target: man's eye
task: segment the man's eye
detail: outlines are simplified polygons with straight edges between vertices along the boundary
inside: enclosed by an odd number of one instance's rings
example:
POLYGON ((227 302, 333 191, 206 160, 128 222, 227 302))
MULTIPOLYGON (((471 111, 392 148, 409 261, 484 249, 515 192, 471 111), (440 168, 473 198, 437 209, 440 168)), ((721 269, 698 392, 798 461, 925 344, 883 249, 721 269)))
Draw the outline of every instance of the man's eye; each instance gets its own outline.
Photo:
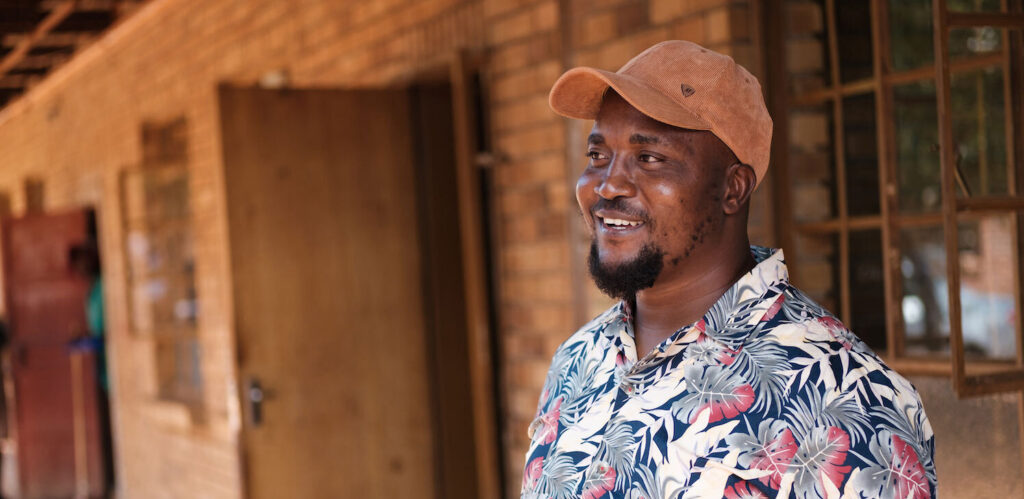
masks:
POLYGON ((648 154, 640 154, 638 158, 640 162, 647 163, 651 163, 662 162, 661 158, 648 154))
POLYGON ((595 161, 601 160, 606 158, 601 152, 592 150, 586 153, 586 155, 590 160, 595 161))

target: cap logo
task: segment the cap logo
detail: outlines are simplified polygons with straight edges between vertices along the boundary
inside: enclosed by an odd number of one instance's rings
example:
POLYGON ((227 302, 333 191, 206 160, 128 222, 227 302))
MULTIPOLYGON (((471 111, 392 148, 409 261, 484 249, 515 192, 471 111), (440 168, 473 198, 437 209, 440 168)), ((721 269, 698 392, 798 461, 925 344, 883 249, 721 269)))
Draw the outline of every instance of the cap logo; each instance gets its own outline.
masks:
POLYGON ((696 90, 691 86, 683 82, 680 86, 681 91, 684 97, 689 97, 693 95, 694 94, 696 90))

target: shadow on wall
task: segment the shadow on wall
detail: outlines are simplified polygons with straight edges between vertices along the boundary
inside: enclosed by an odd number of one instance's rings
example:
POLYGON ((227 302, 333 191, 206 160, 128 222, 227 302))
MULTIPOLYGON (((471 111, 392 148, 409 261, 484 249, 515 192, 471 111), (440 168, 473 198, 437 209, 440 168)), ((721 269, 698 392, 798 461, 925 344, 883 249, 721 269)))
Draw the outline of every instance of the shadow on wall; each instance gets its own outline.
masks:
POLYGON ((941 496, 951 498, 986 497, 1024 497, 1024 478, 1021 474, 1022 460, 1018 420, 1018 393, 1012 393, 957 400, 949 379, 918 376, 909 378, 919 392, 933 428, 936 444, 935 457, 941 496))

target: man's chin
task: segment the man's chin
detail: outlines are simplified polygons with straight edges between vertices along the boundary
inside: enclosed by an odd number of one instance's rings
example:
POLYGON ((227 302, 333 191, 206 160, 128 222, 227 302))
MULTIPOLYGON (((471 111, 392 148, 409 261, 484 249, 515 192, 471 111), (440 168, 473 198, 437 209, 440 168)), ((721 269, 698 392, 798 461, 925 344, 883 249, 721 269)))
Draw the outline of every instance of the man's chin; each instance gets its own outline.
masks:
POLYGON ((606 294, 614 298, 621 298, 628 299, 634 297, 638 291, 652 287, 663 267, 663 252, 652 245, 646 245, 632 255, 625 255, 620 252, 602 252, 599 248, 598 244, 595 240, 592 245, 588 261, 588 267, 595 284, 606 294))
POLYGON ((592 243, 596 246, 597 256, 601 265, 610 268, 623 265, 627 265, 637 260, 648 246, 642 245, 631 245, 602 243, 599 239, 592 243))

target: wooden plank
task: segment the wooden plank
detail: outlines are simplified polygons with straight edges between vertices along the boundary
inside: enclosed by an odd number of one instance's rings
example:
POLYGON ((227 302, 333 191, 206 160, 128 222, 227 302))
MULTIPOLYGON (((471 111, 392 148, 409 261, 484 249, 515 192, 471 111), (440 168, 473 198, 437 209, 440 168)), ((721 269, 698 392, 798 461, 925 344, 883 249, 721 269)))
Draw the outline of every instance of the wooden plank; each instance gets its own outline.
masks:
POLYGON ((1024 28, 1024 14, 1020 13, 1005 13, 1001 12, 983 13, 975 13, 947 12, 946 26, 951 29, 959 28, 984 27, 1014 28, 1019 29, 1024 28))
MULTIPOLYGON (((919 375, 930 376, 951 377, 952 373, 950 358, 934 356, 927 357, 907 356, 898 357, 889 352, 885 352, 886 362, 889 366, 905 376, 912 376, 919 375)), ((971 363, 972 373, 977 374, 986 374, 1004 372, 1013 368, 1013 362, 991 360, 987 361, 981 360, 971 363)))
POLYGON ((944 242, 946 253, 948 310, 953 386, 958 395, 962 395, 965 388, 965 360, 961 319, 959 253, 957 233, 955 178, 955 160, 951 108, 948 35, 947 20, 947 6, 945 0, 933 0, 932 6, 935 55, 935 71, 939 136, 942 204, 944 242))
MULTIPOLYGON (((769 170, 771 177, 772 197, 774 201, 773 219, 778 237, 777 245, 785 250, 787 259, 792 262, 798 261, 799 256, 794 243, 794 226, 792 208, 792 187, 788 168, 789 144, 788 114, 790 107, 789 74, 786 70, 784 45, 785 29, 784 5, 782 0, 769 0, 765 10, 770 15, 764 31, 765 53, 777 54, 782 59, 767 65, 767 83, 768 97, 767 102, 771 114, 781 126, 775 126, 771 152, 771 166, 769 170)), ((799 282, 799 270, 797 265, 792 265, 789 270, 792 282, 799 282)))
MULTIPOLYGON (((34 40, 32 48, 41 47, 51 48, 70 47, 74 47, 95 39, 98 35, 93 33, 71 32, 50 32, 34 40)), ((0 45, 13 47, 30 38, 32 34, 16 33, 8 33, 0 37, 0 45)))
POLYGON ((905 351, 905 338, 902 308, 903 277, 900 264, 901 253, 899 240, 900 232, 895 220, 898 213, 899 182, 896 163, 895 128, 891 119, 893 107, 892 85, 887 78, 891 71, 888 59, 890 53, 888 3, 881 0, 871 0, 873 77, 876 90, 875 105, 876 140, 878 146, 880 216, 882 252, 887 352, 891 353, 890 358, 903 356, 905 351))
POLYGON ((38 82, 42 77, 38 75, 16 74, 9 74, 5 75, 0 75, 0 89, 13 89, 18 90, 27 88, 38 82))
POLYGON ((75 9, 78 0, 66 0, 58 6, 53 9, 36 27, 28 37, 22 39, 0 62, 0 75, 5 74, 17 65, 29 53, 35 42, 47 34, 68 17, 75 9))
POLYGON ((847 217, 845 223, 838 218, 821 221, 811 222, 802 222, 795 225, 797 231, 804 234, 818 234, 839 232, 845 227, 850 230, 880 229, 882 225, 882 217, 879 215, 867 215, 865 216, 847 217))
POLYGON ((462 250, 462 270, 468 343, 474 433, 476 449, 477 497, 497 497, 501 496, 500 483, 499 444, 494 387, 489 303, 487 298, 492 294, 488 288, 485 247, 484 241, 488 235, 482 232, 484 224, 480 217, 484 212, 480 195, 480 177, 478 168, 474 161, 476 154, 477 134, 480 124, 475 122, 476 112, 473 78, 480 64, 468 52, 461 52, 454 57, 450 67, 455 145, 457 191, 462 250))
POLYGON ((25 56, 17 66, 18 69, 27 70, 32 70, 47 69, 60 64, 70 58, 70 54, 60 53, 50 53, 52 54, 30 55, 25 56))
MULTIPOLYGON (((1013 194, 1020 194, 1022 177, 1018 173, 1024 166, 1024 151, 1017 147, 1016 143, 1024 143, 1024 124, 1021 120, 1024 115, 1024 99, 1010 89, 1024 87, 1024 64, 1012 64, 1024 57, 1024 31, 1004 31, 1004 40, 1008 41, 1008 58, 1005 62, 1008 78, 1004 80, 1007 92, 1003 95, 1010 98, 1006 102, 1012 112, 1007 117, 1013 129, 1013 135, 1008 135, 1010 144, 1014 144, 1008 151, 1012 150, 1013 154, 1008 154, 1008 162, 1013 175, 1010 185, 1013 194)), ((1024 320, 1021 316, 1021 312, 1024 308, 1024 297, 1021 288, 1021 281, 1024 277, 1020 260, 1024 257, 1020 246, 1021 218, 1018 214, 1016 222, 1017 245, 1015 256, 1017 262, 1015 290, 1015 305, 1017 309, 1017 366, 1024 364, 1024 320)), ((1024 389, 1017 394, 1018 435, 1022 455, 1024 455, 1024 389)), ((1015 0, 1012 4, 1012 11, 1021 12, 1024 7, 1024 0, 1015 0)), ((1007 0, 1002 0, 1003 10, 1010 11, 1009 6, 1007 0)), ((1024 459, 1020 465, 1024 466, 1024 459)))
POLYGON ((877 88, 877 82, 872 78, 868 78, 847 83, 834 85, 826 88, 809 92, 798 97, 795 102, 796 106, 808 106, 825 102, 831 99, 835 99, 874 92, 877 88))
POLYGON ((992 196, 965 198, 959 198, 955 200, 956 211, 988 212, 1017 211, 1024 210, 1024 197, 1013 195, 1000 195, 996 196, 992 196))
POLYGON ((1019 391, 1024 384, 1024 370, 1017 369, 997 373, 973 375, 965 377, 963 389, 957 391, 958 397, 972 397, 1017 391, 1019 391))
MULTIPOLYGON (((1011 196, 1019 196, 1018 179, 1017 130, 1019 124, 1015 122, 1021 115, 1015 111, 1020 109, 1015 97, 1015 84, 1024 84, 1014 73, 1014 56, 1020 57, 1022 53, 1021 31, 1001 29, 1002 42, 1003 98, 1004 113, 1004 127, 1006 150, 1005 155, 1007 182, 1007 193, 1011 196)), ((1024 301, 1024 293, 1022 293, 1021 236, 1021 226, 1022 218, 1020 213, 1014 212, 1011 216, 1011 242, 1013 249, 1012 267, 1014 304, 1017 313, 1014 325, 1017 365, 1024 365, 1024 322, 1020 315, 1024 301)), ((1002 0, 1002 11, 1008 11, 1007 0, 1002 0)))
MULTIPOLYGON (((909 213, 892 215, 892 223, 898 228, 933 226, 942 223, 942 213, 909 213)), ((819 234, 837 232, 842 228, 839 219, 830 219, 821 221, 799 223, 794 226, 796 231, 802 234, 819 234)), ((880 214, 848 217, 847 224, 850 230, 860 230, 881 229, 883 225, 883 218, 880 214)))
MULTIPOLYGON (((114 11, 125 6, 137 5, 141 3, 139 0, 78 0, 76 11, 114 11)), ((59 8, 65 0, 42 0, 38 2, 40 10, 47 11, 59 8)))
MULTIPOLYGON (((847 197, 844 125, 842 99, 838 97, 832 100, 833 110, 833 151, 835 163, 836 190, 839 222, 839 275, 840 317, 848 327, 854 328, 851 308, 849 231, 847 197)), ((835 0, 826 0, 826 20, 828 32, 828 48, 830 56, 830 72, 833 88, 840 85, 840 75, 835 13, 835 0)))
MULTIPOLYGON (((992 53, 947 61, 951 74, 974 71, 1001 64, 1003 60, 1004 56, 1002 52, 994 52, 992 53)), ((935 65, 928 65, 908 70, 890 74, 885 77, 888 83, 894 86, 918 81, 924 79, 930 79, 935 77, 935 65)))

